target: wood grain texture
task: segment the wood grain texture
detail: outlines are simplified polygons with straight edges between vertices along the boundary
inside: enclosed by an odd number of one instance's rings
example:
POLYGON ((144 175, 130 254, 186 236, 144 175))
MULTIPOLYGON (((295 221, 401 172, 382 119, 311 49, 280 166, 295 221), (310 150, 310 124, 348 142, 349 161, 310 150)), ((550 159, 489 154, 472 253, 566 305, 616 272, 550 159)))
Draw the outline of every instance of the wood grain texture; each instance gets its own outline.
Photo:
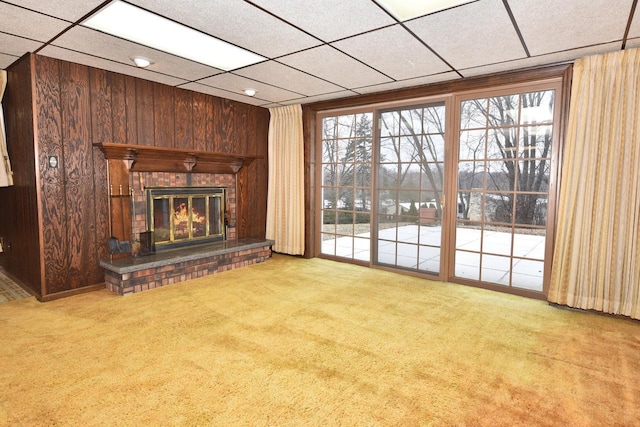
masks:
POLYGON ((193 92, 181 89, 173 89, 175 104, 175 134, 173 147, 179 149, 194 149, 194 137, 193 139, 194 129, 193 119, 194 105, 193 92))
POLYGON ((233 137, 233 152, 240 152, 247 153, 254 148, 250 148, 252 144, 248 139, 247 131, 249 122, 249 111, 252 106, 241 103, 235 103, 233 111, 233 130, 234 128, 233 137))
POLYGON ((126 97, 126 89, 125 76, 114 73, 109 73, 111 88, 111 107, 112 139, 108 142, 121 143, 127 143, 127 120, 126 97))
MULTIPOLYGON (((95 242, 94 251, 98 260, 108 258, 108 240, 110 236, 110 227, 109 222, 110 218, 108 212, 109 207, 108 190, 107 162, 102 153, 98 148, 94 147, 92 151, 93 165, 93 180, 94 192, 93 197, 95 210, 92 214, 95 227, 95 242)), ((98 269, 96 276, 88 279, 89 283, 101 283, 104 279, 104 272, 98 269)))
POLYGON ((252 125, 246 126, 244 131, 246 144, 244 149, 251 154, 264 157, 254 161, 251 165, 242 169, 237 176, 237 208, 237 231, 238 237, 249 237, 264 238, 266 231, 266 218, 268 171, 268 140, 269 114, 268 110, 261 108, 249 106, 246 110, 246 116, 245 120, 252 125))
POLYGON ((123 76, 125 87, 125 104, 126 126, 126 143, 133 144, 144 145, 138 141, 138 127, 137 96, 137 86, 136 84, 138 79, 130 76, 123 76))
POLYGON ((36 64, 36 112, 38 119, 39 163, 41 174, 41 199, 42 222, 44 239, 42 248, 44 257, 45 279, 43 295, 64 290, 64 280, 66 276, 68 264, 65 259, 68 253, 67 239, 65 235, 66 223, 65 165, 62 138, 62 117, 60 84, 62 63, 47 57, 37 57, 36 64), (48 168, 47 158, 54 155, 58 157, 59 164, 58 168, 48 168))
POLYGON ((13 164, 14 186, 0 189, 0 198, 3 206, 11 208, 0 209, 0 233, 5 239, 5 244, 10 243, 11 247, 5 247, 2 263, 6 270, 23 282, 38 296, 42 296, 42 274, 41 269, 38 212, 38 190, 36 181, 33 110, 32 61, 33 55, 27 54, 12 64, 7 71, 8 82, 3 101, 8 153, 13 164))
POLYGON ((236 128, 235 113, 236 103, 230 100, 219 98, 214 98, 214 127, 213 142, 211 150, 222 152, 237 153, 236 148, 237 144, 236 137, 237 130, 236 128))
MULTIPOLYGON (((67 249, 63 256, 66 272, 59 286, 56 278, 47 276, 47 288, 60 290, 75 289, 94 282, 87 283, 88 278, 95 278, 99 268, 99 261, 96 257, 95 221, 94 216, 95 209, 93 179, 93 147, 89 144, 91 132, 89 70, 86 66, 63 62, 61 66, 61 100, 63 131, 63 160, 65 181, 64 185, 66 214, 65 231, 67 249)), ((107 117, 111 118, 110 110, 107 117)))
POLYGON ((136 120, 136 137, 138 145, 147 145, 151 146, 155 145, 154 105, 154 86, 152 82, 140 79, 135 79, 135 95, 136 93, 135 104, 131 107, 134 109, 136 120))
POLYGON ((90 69, 91 100, 90 104, 91 112, 91 119, 93 124, 92 129, 92 136, 94 140, 101 141, 113 141, 112 124, 111 90, 112 86, 110 73, 104 70, 96 69, 90 69))
POLYGON ((207 124, 208 122, 212 124, 212 120, 208 116, 208 105, 210 105, 210 99, 204 94, 192 92, 192 137, 193 141, 192 145, 193 149, 205 151, 207 148, 208 133, 207 124))
POLYGON ((153 83, 154 121, 154 145, 157 147, 163 147, 172 148, 174 144, 175 132, 175 104, 173 88, 159 83, 153 83))

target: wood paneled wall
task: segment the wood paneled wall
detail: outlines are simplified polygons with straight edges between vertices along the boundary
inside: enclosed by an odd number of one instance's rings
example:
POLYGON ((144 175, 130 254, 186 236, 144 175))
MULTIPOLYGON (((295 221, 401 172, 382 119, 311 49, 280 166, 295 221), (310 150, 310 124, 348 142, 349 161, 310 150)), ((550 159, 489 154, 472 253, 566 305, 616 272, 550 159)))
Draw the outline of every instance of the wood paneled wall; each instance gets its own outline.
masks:
POLYGON ((3 100, 7 138, 7 145, 14 172, 14 186, 0 189, 0 234, 5 240, 5 252, 0 258, 4 267, 26 285, 37 295, 42 295, 42 285, 40 249, 41 247, 37 200, 37 172, 35 162, 32 87, 32 60, 27 55, 8 70, 8 81, 3 100))
POLYGON ((102 142, 111 142, 163 147, 216 151, 233 154, 264 156, 264 160, 256 160, 237 175, 238 196, 237 237, 264 237, 266 221, 268 110, 240 103, 85 66, 32 54, 31 59, 19 61, 11 70, 21 75, 31 71, 21 69, 21 62, 33 61, 34 109, 33 119, 36 130, 33 140, 38 153, 40 205, 42 219, 44 283, 42 296, 67 292, 104 282, 104 274, 98 260, 107 256, 107 241, 110 234, 108 212, 107 164, 102 153, 91 144, 102 142), (60 166, 56 169, 47 168, 48 156, 58 156, 60 166))

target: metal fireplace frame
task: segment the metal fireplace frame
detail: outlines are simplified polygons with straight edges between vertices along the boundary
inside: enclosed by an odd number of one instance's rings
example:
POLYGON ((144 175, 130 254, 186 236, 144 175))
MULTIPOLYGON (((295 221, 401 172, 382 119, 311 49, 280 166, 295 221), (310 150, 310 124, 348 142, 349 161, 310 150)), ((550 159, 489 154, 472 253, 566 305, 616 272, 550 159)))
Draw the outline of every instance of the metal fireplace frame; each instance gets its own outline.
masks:
POLYGON ((145 187, 146 195, 147 212, 146 213, 148 228, 154 234, 155 246, 155 250, 161 250, 226 240, 226 187, 145 187), (169 215, 173 215, 175 211, 173 204, 174 198, 187 198, 188 202, 187 211, 192 212, 192 202, 193 198, 204 198, 205 202, 205 212, 202 214, 207 218, 206 223, 205 235, 200 237, 193 237, 193 226, 189 227, 189 238, 175 239, 174 228, 174 222, 170 221, 170 236, 169 240, 158 240, 158 236, 155 232, 154 215, 154 200, 163 199, 168 199, 169 215), (210 221, 210 198, 220 198, 218 218, 220 222, 219 227, 220 233, 212 233, 210 221))

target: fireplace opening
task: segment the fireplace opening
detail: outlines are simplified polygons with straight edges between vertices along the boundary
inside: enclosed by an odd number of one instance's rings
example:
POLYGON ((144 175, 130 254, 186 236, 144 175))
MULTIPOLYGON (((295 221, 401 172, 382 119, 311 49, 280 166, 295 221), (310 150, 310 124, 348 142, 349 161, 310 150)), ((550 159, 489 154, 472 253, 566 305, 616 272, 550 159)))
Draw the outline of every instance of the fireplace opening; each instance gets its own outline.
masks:
POLYGON ((156 250, 166 249, 221 240, 226 240, 225 208, 226 190, 222 187, 147 187, 147 217, 149 229, 153 232, 156 250))

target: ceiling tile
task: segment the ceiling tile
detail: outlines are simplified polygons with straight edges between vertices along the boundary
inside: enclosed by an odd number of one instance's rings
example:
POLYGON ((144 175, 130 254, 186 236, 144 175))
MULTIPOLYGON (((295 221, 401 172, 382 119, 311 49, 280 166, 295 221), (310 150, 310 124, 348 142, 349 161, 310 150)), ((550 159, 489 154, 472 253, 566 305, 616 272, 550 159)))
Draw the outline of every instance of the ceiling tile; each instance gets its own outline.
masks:
POLYGON ((70 30, 54 41, 54 45, 84 53, 89 53, 96 56, 125 64, 132 64, 132 57, 140 56, 150 59, 153 63, 146 70, 172 75, 183 80, 195 80, 223 72, 221 70, 191 61, 103 33, 79 26, 70 30))
POLYGON ((90 12, 104 2, 104 0, 57 0, 53 1, 33 0, 11 0, 12 3, 59 18, 64 19, 68 21, 75 22, 90 12))
POLYGON ((627 40, 627 45, 626 43, 625 49, 638 48, 640 48, 640 38, 633 38, 635 39, 631 39, 627 40))
POLYGON ((111 71, 156 82, 165 84, 171 86, 176 86, 186 82, 185 80, 162 74, 145 69, 141 69, 131 65, 131 66, 81 53, 50 45, 42 49, 39 54, 46 56, 80 64, 92 67, 111 71))
POLYGON ((390 27, 356 36, 333 43, 332 45, 352 56, 370 65, 389 76, 397 80, 406 79, 443 72, 451 69, 418 40, 407 31, 399 25, 390 27))
POLYGON ((174 0, 135 0, 131 2, 147 9, 180 22, 204 32, 249 50, 255 53, 271 58, 308 48, 320 44, 318 40, 289 25, 242 0, 209 0, 205 2, 198 0, 184 0, 178 2, 174 0))
POLYGON ((621 42, 606 44, 559 52, 551 54, 543 55, 501 63, 461 70, 459 70, 464 77, 468 77, 484 75, 539 66, 572 61, 581 57, 614 51, 620 49, 621 42))
POLYGON ((262 105, 262 107, 267 108, 278 108, 283 106, 283 104, 276 103, 272 103, 270 104, 262 105))
POLYGON ((27 52, 32 52, 39 48, 43 43, 19 37, 6 34, 0 32, 0 53, 17 56, 21 56, 27 52))
POLYGON ((49 40, 69 26, 68 22, 31 11, 15 6, 6 3, 0 2, 0 28, 2 32, 31 39, 45 42, 49 40))
POLYGON ((458 79, 461 77, 455 72, 451 71, 451 72, 442 73, 429 76, 410 79, 389 83, 358 88, 353 89, 359 93, 365 94, 399 89, 412 87, 430 84, 440 82, 458 79))
POLYGON ((288 0, 252 0, 252 2, 279 16, 296 26, 305 30, 324 41, 329 42, 396 23, 397 22, 371 0, 334 0, 312 1, 288 0))
POLYGON ((307 104, 321 101, 330 100, 348 97, 353 96, 357 96, 358 93, 351 91, 341 91, 333 93, 308 97, 289 100, 281 104, 285 105, 302 104, 307 104))
POLYGON ((309 96, 338 91, 342 89, 338 86, 274 61, 269 61, 258 64, 235 71, 234 74, 238 74, 258 81, 276 86, 286 86, 286 88, 297 93, 309 96))
POLYGON ((237 94, 232 92, 193 82, 180 86, 181 88, 207 94, 214 96, 233 100, 241 102, 248 104, 260 106, 268 103, 270 101, 263 100, 259 98, 255 97, 251 97, 244 95, 237 94))
POLYGON ((509 3, 527 46, 532 56, 564 50, 622 40, 626 27, 633 0, 577 0, 567 1, 545 0, 517 0, 509 3))
POLYGON ((637 6, 635 12, 634 18, 633 18, 632 22, 628 36, 629 40, 631 38, 640 38, 640 6, 637 6))
POLYGON ((0 53, 0 69, 5 69, 8 67, 14 62, 19 59, 19 57, 10 55, 5 55, 7 54, 0 53))
POLYGON ((414 20, 406 23, 408 27, 456 69, 465 68, 494 63, 525 57, 525 52, 503 4, 501 0, 485 0, 472 3, 414 20))
POLYGON ((227 73, 210 77, 199 81, 199 83, 218 88, 227 90, 242 95, 244 90, 251 87, 257 91, 256 96, 264 100, 272 102, 279 102, 279 101, 298 97, 302 94, 300 94, 262 83, 237 75, 227 73))
POLYGON ((279 61, 298 69, 334 83, 345 88, 359 87, 374 84, 389 82, 391 79, 342 53, 329 46, 326 45, 280 58, 279 61))

